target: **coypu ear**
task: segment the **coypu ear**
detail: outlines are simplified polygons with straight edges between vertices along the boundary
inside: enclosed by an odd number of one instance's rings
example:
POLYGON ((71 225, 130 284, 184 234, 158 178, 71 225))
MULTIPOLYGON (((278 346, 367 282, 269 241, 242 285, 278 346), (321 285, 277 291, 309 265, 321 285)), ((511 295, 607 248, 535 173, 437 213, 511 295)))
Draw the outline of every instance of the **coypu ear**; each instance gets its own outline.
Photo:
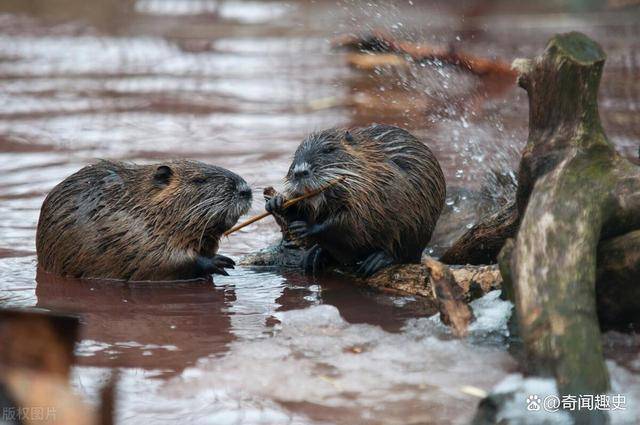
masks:
POLYGON ((173 174, 172 170, 169 166, 165 165, 159 165, 156 170, 153 178, 155 183, 163 186, 168 184, 173 174))
POLYGON ((352 144, 356 141, 355 140, 349 131, 345 131, 344 138, 347 143, 352 144))

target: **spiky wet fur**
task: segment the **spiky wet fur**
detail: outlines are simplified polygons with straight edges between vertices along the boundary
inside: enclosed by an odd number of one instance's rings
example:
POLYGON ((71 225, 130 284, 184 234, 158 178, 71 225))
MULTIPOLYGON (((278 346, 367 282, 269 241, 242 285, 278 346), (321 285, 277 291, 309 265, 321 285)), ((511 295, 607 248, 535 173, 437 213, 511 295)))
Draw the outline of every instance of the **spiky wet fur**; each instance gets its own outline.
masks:
POLYGON ((319 234, 312 242, 317 243, 328 251, 334 259, 342 263, 354 263, 377 251, 382 251, 398 262, 417 262, 430 238, 445 201, 445 180, 437 159, 426 145, 401 128, 385 125, 374 125, 365 128, 347 129, 334 128, 310 134, 299 146, 285 180, 286 193, 288 197, 296 196, 307 190, 315 189, 341 176, 347 178, 315 198, 304 201, 289 215, 288 220, 302 219, 311 224, 329 221, 335 225, 324 234, 319 234), (295 179, 294 172, 308 167, 311 174, 306 180, 295 179))
POLYGON ((250 208, 251 198, 239 197, 239 189, 248 187, 243 178, 225 169, 195 161, 178 160, 152 165, 138 165, 119 162, 103 161, 83 168, 63 181, 50 192, 43 203, 38 224, 36 240, 39 267, 60 275, 79 277, 93 277, 132 280, 170 280, 200 277, 193 265, 197 256, 213 257, 216 253, 221 234, 233 225, 250 208), (169 168, 172 173, 166 181, 159 181, 153 176, 161 165, 169 168))

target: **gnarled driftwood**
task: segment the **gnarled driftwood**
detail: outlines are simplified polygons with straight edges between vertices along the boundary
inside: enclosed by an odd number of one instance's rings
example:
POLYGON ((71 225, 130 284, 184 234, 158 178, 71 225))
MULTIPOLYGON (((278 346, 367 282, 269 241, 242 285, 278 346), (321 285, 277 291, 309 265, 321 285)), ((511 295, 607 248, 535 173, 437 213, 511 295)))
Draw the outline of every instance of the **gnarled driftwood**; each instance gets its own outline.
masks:
MULTIPOLYGON (((640 170, 617 153, 603 132, 598 113, 597 94, 605 57, 599 45, 579 32, 553 36, 542 55, 533 60, 517 60, 514 64, 520 73, 518 84, 528 92, 530 108, 529 138, 523 154, 518 177, 517 207, 521 221, 514 243, 501 256, 501 267, 512 286, 518 324, 531 374, 555 376, 561 394, 599 394, 609 390, 609 379, 603 356, 596 307, 596 266, 600 265, 600 277, 608 280, 600 292, 611 291, 610 285, 617 285, 638 269, 637 249, 638 235, 633 231, 640 228, 640 170), (613 254, 603 258, 603 251, 613 254)), ((600 423, 604 418, 602 412, 573 412, 583 423, 600 423)))

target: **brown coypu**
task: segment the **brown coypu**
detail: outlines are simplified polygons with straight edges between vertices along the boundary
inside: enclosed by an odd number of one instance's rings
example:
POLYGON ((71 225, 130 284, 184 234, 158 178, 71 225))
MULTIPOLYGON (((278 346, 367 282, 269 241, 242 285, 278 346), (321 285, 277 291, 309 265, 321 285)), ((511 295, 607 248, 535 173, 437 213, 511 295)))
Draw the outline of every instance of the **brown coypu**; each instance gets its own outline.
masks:
POLYGON ((346 178, 317 196, 301 202, 287 209, 282 208, 284 196, 279 194, 268 201, 265 208, 283 221, 293 239, 310 248, 304 256, 303 265, 306 271, 314 270, 330 261, 346 265, 360 264, 359 273, 368 276, 391 264, 417 262, 429 240, 445 201, 445 180, 437 159, 426 145, 405 130, 394 126, 374 124, 368 127, 351 129, 331 129, 310 134, 298 147, 285 180, 285 196, 289 198, 319 187, 341 176, 346 178))
POLYGON ((39 267, 56 274, 84 278, 108 278, 130 280, 173 280, 199 278, 212 273, 227 274, 224 268, 233 268, 234 261, 217 253, 219 240, 223 232, 233 226, 241 215, 245 214, 251 206, 252 193, 246 182, 239 176, 223 168, 189 160, 175 160, 153 165, 138 165, 119 162, 104 161, 85 167, 68 177, 50 192, 43 203, 37 229, 36 244, 39 267))

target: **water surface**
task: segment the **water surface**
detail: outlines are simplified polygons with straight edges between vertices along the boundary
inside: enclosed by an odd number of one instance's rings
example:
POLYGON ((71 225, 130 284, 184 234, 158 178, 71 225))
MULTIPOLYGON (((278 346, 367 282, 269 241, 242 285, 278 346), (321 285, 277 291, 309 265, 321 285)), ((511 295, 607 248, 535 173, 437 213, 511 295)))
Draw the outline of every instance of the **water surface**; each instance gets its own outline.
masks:
MULTIPOLYGON (((442 3, 369 4, 365 2, 312 2, 173 0, 82 1, 78 0, 3 0, 0 11, 0 306, 36 307, 82 314, 83 325, 73 383, 91 401, 110 370, 121 369, 119 422, 308 424, 313 423, 462 423, 472 417, 477 401, 464 386, 488 390, 518 368, 506 349, 504 324, 510 308, 493 295, 477 304, 478 321, 469 340, 455 341, 434 318, 427 318, 419 300, 372 293, 337 279, 315 279, 273 270, 238 268, 228 277, 215 277, 215 283, 125 284, 74 281, 36 272, 34 237, 40 206, 47 192, 62 179, 97 158, 152 162, 177 157, 188 157, 224 166, 244 176, 256 189, 253 213, 262 209, 261 188, 279 185, 293 151, 306 132, 322 128, 383 122, 403 125, 428 140, 443 166, 449 186, 480 190, 494 170, 508 172, 517 167, 518 153, 526 140, 527 96, 510 81, 482 80, 436 63, 366 74, 348 68, 344 52, 333 52, 328 41, 335 34, 384 27, 406 37, 453 45, 479 55, 509 60, 538 53, 552 33, 577 29, 600 41, 608 54, 600 101, 606 131, 623 155, 635 158, 640 140, 639 15, 622 10, 576 11, 540 6, 530 11, 488 2, 474 8, 453 8, 442 3)), ((615 333, 606 341, 616 378, 624 390, 637 383, 640 364, 637 339, 615 333)), ((269 218, 221 242, 221 253, 237 257, 265 246, 277 238, 277 228, 269 218)), ((466 203, 449 231, 464 231, 478 216, 466 203)), ((449 198, 448 206, 457 212, 463 199, 449 198)))

